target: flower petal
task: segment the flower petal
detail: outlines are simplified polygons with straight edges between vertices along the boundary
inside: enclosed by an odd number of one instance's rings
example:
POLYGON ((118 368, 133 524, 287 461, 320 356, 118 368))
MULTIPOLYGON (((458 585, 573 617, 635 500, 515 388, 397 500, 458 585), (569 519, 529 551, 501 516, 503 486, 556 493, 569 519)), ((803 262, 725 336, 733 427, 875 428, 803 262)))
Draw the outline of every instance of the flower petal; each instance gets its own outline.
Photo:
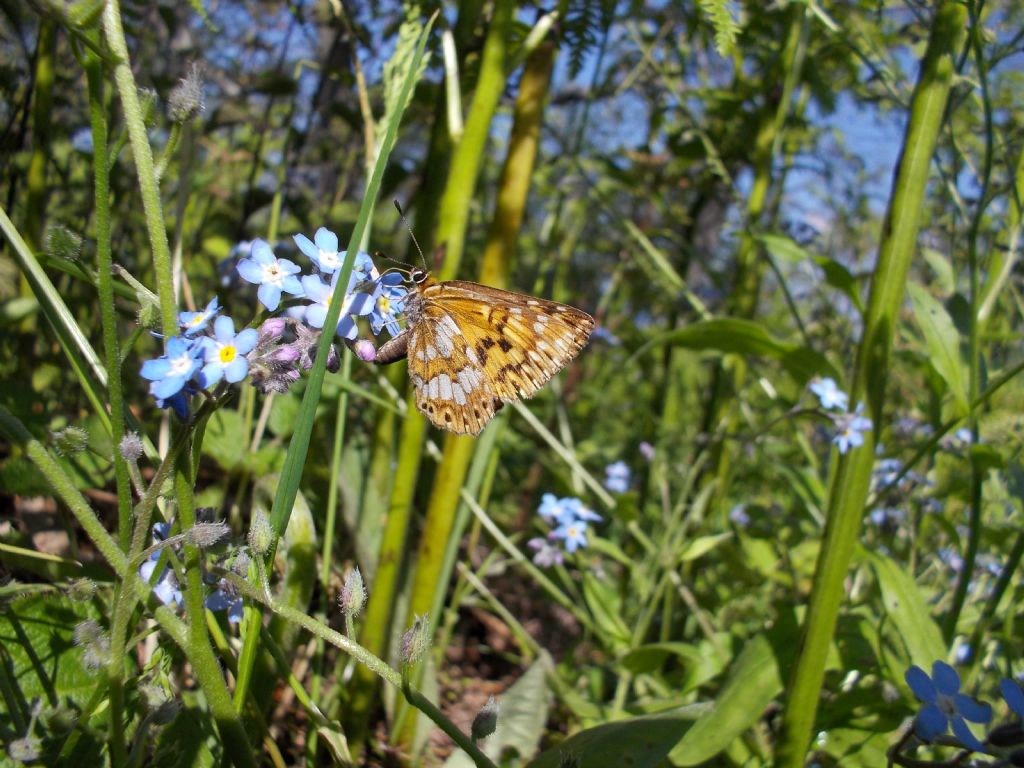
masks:
POLYGON ((977 751, 981 751, 985 748, 979 739, 971 732, 965 721, 961 718, 957 717, 952 720, 952 729, 954 734, 964 747, 977 751))
POLYGON ((144 361, 140 373, 142 377, 148 380, 155 380, 163 378, 170 369, 170 362, 166 357, 144 361))
POLYGON ((245 378, 248 372, 248 360, 242 356, 238 356, 230 363, 224 367, 224 376, 225 380, 231 383, 237 383, 245 378))
POLYGON ((307 324, 314 328, 323 328, 327 312, 326 306, 320 303, 309 305, 306 310, 304 319, 307 324))
POLYGON ((920 710, 915 719, 915 731, 920 738, 926 741, 931 741, 946 732, 948 725, 948 719, 936 705, 928 704, 920 710))
POLYGON ((234 324, 233 319, 228 316, 219 316, 214 323, 214 335, 221 344, 226 344, 232 341, 234 337, 234 324))
POLYGON ((267 242, 261 239, 258 239, 253 242, 250 254, 251 258, 257 262, 263 264, 270 264, 275 258, 273 251, 267 242))
POLYGON ((936 690, 934 684, 927 674, 918 665, 913 665, 905 672, 905 680, 917 698, 925 703, 934 703, 936 696, 936 690))
POLYGON ((200 380, 201 386, 205 389, 210 387, 219 382, 223 374, 223 366, 217 362, 210 362, 202 368, 200 375, 200 380))
POLYGON ((314 239, 317 248, 322 251, 329 253, 337 253, 339 244, 337 235, 324 227, 320 227, 315 234, 314 239))
POLYGON ((254 261, 247 259, 243 259, 238 262, 236 268, 241 277, 248 282, 255 284, 262 284, 264 276, 264 268, 254 261))
POLYGON ((302 285, 298 278, 292 275, 288 275, 282 279, 281 286, 283 290, 295 296, 304 296, 304 291, 302 285))
POLYGON ((939 693, 951 696, 959 691, 960 687, 960 682, 959 675, 952 666, 942 661, 937 661, 933 663, 932 676, 936 689, 939 693))
POLYGON ((315 259, 318 255, 318 250, 315 244, 302 234, 293 235, 293 240, 303 254, 311 259, 315 259))
POLYGON ((1005 677, 1000 683, 1000 689, 1004 698, 1010 709, 1020 717, 1024 717, 1024 693, 1018 683, 1005 677))
POLYGON ((986 703, 980 702, 971 697, 964 694, 955 694, 954 699, 957 710, 963 717, 972 722, 979 723, 987 723, 991 721, 993 713, 990 705, 986 703))
POLYGON ((235 339, 235 345, 237 353, 241 355, 246 354, 254 348, 259 339, 259 333, 257 329, 251 328, 247 328, 238 333, 235 339))
POLYGON ((159 399, 167 399, 181 390, 185 383, 187 377, 180 376, 170 376, 158 381, 153 382, 150 388, 151 395, 159 399))
POLYGON ((281 287, 271 283, 264 283, 258 288, 257 297, 259 301, 267 310, 272 312, 276 310, 279 305, 281 296, 281 287))

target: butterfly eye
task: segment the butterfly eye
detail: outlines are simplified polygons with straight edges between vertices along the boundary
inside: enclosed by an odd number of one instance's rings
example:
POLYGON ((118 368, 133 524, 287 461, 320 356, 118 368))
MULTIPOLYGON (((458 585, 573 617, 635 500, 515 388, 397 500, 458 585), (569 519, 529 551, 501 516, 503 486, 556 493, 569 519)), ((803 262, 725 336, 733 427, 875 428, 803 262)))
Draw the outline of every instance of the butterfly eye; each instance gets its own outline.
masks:
POLYGON ((421 284, 425 282, 428 277, 428 273, 422 270, 416 269, 415 268, 411 271, 410 276, 414 284, 421 284))

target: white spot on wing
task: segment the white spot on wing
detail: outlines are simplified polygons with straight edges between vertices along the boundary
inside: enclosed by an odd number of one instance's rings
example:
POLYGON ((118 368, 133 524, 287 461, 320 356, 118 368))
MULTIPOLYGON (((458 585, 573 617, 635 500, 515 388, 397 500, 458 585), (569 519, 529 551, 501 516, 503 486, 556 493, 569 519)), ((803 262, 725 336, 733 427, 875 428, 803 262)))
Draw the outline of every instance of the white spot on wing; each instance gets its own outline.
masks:
POLYGON ((442 400, 449 401, 453 399, 452 382, 448 374, 441 374, 433 380, 438 382, 439 396, 442 400))
POLYGON ((466 392, 464 392, 463 387, 457 382, 452 384, 452 391, 455 402, 459 405, 465 405, 467 401, 466 392))

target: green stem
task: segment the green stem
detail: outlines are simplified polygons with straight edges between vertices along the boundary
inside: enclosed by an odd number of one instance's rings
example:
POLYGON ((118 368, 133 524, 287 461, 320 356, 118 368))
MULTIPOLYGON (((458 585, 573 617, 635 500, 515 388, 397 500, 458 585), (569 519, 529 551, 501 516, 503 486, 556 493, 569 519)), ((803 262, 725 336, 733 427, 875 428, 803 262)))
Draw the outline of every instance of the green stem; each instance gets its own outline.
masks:
MULTIPOLYGON (((968 238, 969 293, 970 307, 968 335, 969 377, 969 397, 972 402, 976 399, 981 385, 980 380, 982 364, 979 339, 980 325, 981 293, 978 258, 978 237, 983 215, 986 208, 993 163, 993 118, 987 80, 987 66, 983 52, 981 22, 977 15, 977 3, 968 3, 970 19, 970 43, 974 54, 980 86, 984 120, 984 153, 978 200, 973 213, 968 238)), ((973 452, 969 452, 970 480, 970 507, 968 537, 950 611, 945 618, 943 634, 948 645, 956 633, 957 624, 965 602, 969 584, 972 579, 982 530, 982 484, 984 469, 980 467, 973 452)), ((979 436, 977 409, 972 408, 967 416, 972 437, 972 445, 977 444, 979 436)))
POLYGON ((132 71, 121 19, 119 0, 108 0, 103 15, 103 27, 107 42, 117 62, 114 73, 136 168, 156 277, 163 331, 166 337, 175 336, 178 330, 170 251, 163 216, 157 177, 136 84, 132 71))
POLYGON ((865 444, 840 457, 830 488, 827 519, 796 662, 790 680, 775 764, 795 768, 804 765, 818 706, 828 652, 834 633, 852 555, 857 544, 864 505, 869 489, 879 422, 882 416, 889 360, 896 321, 902 304, 907 275, 915 251, 922 203, 928 182, 929 168, 940 130, 954 72, 953 59, 965 29, 966 8, 956 0, 946 0, 938 7, 913 98, 901 156, 884 225, 851 391, 853 403, 866 396, 875 428, 865 436, 865 444))
POLYGON ((113 457, 118 504, 118 537, 122 549, 128 548, 131 532, 131 489, 128 465, 118 449, 125 432, 124 405, 121 377, 120 350, 117 329, 117 317, 113 294, 109 176, 107 170, 108 135, 103 96, 103 73, 102 62, 96 54, 86 51, 86 70, 89 92, 89 102, 93 141, 96 249, 97 253, 97 278, 107 377, 107 387, 110 406, 111 440, 114 448, 113 457))

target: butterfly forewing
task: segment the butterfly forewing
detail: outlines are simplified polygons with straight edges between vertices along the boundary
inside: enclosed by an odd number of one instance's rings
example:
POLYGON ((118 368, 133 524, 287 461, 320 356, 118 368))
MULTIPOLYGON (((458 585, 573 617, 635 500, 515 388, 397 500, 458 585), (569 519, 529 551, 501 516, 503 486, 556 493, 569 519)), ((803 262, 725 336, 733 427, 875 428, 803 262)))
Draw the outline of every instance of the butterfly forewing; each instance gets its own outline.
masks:
POLYGON ((416 406, 437 426, 459 433, 477 434, 504 403, 531 396, 586 345, 595 321, 587 314, 569 306, 464 281, 429 282, 417 287, 419 303, 410 314, 408 349, 409 373, 416 390, 416 406))

